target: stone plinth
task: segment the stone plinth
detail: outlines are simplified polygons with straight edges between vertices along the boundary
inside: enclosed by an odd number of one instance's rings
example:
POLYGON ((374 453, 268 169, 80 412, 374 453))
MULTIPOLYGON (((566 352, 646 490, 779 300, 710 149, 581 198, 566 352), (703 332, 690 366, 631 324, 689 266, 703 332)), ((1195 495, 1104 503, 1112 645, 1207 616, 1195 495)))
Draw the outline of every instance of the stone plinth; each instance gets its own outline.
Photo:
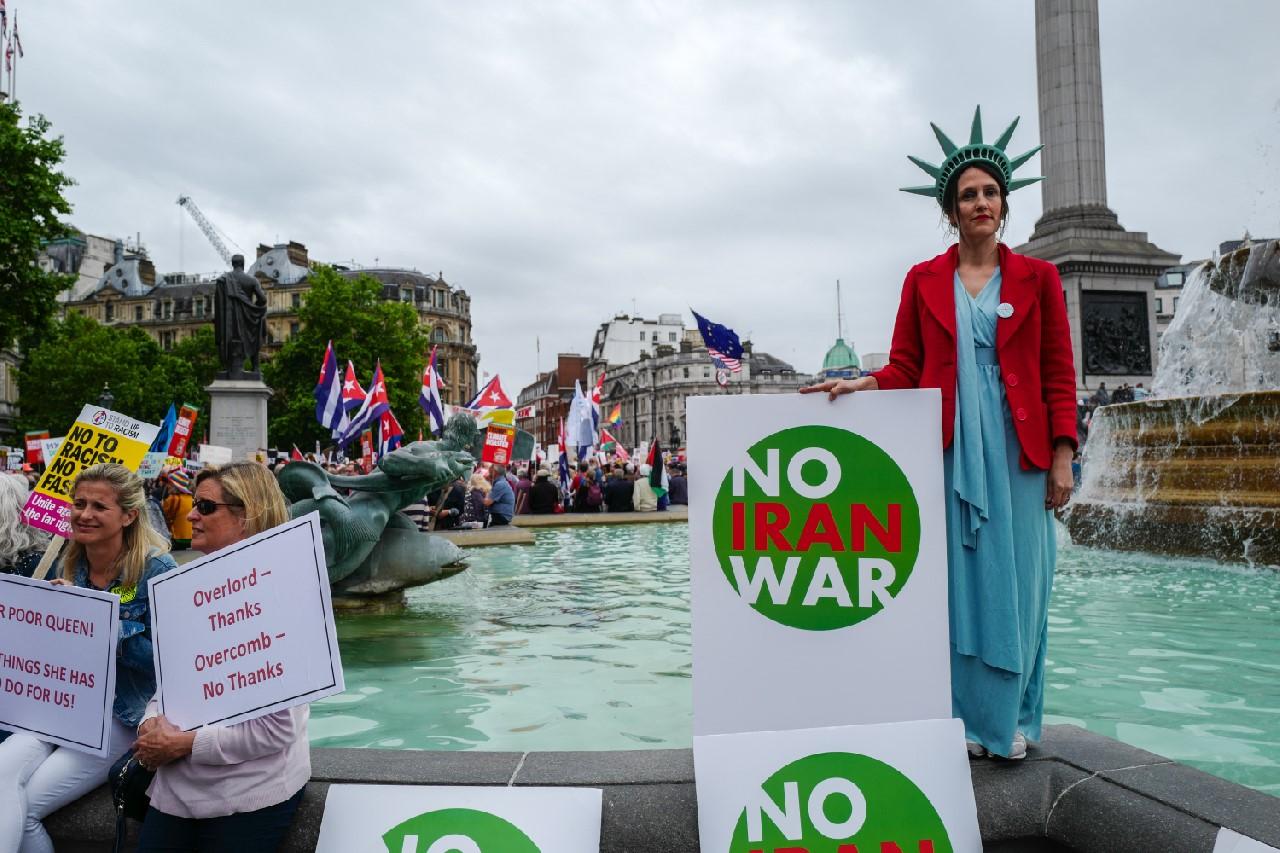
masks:
POLYGON ((239 380, 217 379, 205 389, 211 396, 211 409, 209 427, 209 444, 231 448, 234 460, 238 461, 251 457, 258 449, 267 448, 267 403, 273 391, 260 380, 239 380))

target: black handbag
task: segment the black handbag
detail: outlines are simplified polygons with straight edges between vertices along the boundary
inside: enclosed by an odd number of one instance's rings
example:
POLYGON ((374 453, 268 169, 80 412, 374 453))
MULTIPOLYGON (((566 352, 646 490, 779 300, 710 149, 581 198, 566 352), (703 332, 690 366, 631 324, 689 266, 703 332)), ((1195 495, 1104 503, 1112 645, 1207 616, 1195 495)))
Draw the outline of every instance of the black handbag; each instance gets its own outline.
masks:
POLYGON ((114 763, 109 773, 109 778, 116 815, 115 853, 123 852, 127 833, 126 817, 140 821, 144 819, 150 802, 146 792, 154 775, 154 771, 144 768, 132 749, 114 763))

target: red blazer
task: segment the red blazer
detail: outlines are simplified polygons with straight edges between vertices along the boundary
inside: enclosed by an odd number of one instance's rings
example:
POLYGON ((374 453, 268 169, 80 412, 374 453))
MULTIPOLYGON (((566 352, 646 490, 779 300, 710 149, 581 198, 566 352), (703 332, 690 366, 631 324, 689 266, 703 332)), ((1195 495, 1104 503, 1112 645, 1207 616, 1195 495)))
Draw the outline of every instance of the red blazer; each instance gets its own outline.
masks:
MULTIPOLYGON (((1021 450, 1021 467, 1050 468, 1053 442, 1061 438, 1077 444, 1074 364, 1063 289, 1056 268, 1048 262, 1016 254, 1000 244, 1001 302, 1013 306, 1012 316, 997 318, 997 355, 1021 450)), ((892 339, 889 365, 873 374, 881 389, 938 388, 942 391, 943 447, 949 446, 953 439, 956 391, 956 317, 954 283, 959 248, 953 246, 947 252, 913 267, 906 276, 892 339)))

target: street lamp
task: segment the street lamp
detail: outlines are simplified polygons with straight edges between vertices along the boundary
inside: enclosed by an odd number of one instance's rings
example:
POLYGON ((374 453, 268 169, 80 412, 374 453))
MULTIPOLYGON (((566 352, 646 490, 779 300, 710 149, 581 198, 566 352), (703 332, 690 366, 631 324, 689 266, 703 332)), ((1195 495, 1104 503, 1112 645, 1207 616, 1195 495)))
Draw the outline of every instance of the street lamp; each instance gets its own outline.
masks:
POLYGON ((109 389, 109 383, 104 382, 104 387, 97 401, 99 406, 106 409, 111 409, 114 402, 114 396, 109 389))

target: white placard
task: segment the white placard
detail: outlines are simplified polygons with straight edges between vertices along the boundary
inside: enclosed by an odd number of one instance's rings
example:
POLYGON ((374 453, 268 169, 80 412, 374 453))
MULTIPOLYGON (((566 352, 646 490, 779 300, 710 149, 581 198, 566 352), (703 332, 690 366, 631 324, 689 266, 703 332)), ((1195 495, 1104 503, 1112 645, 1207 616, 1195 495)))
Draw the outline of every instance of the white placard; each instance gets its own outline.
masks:
POLYGON ((200 444, 198 456, 202 465, 222 465, 232 463, 234 453, 232 448, 222 446, 207 444, 200 444))
POLYGON ((329 786, 316 853, 341 853, 380 850, 443 853, 599 853, 602 794, 600 789, 578 788, 375 785, 333 785, 329 786))
POLYGON ((1213 853, 1280 853, 1276 848, 1223 827, 1217 835, 1213 853))
POLYGON ((238 723, 344 691, 344 679, 336 636, 318 512, 314 512, 198 559, 153 580, 150 585, 153 647, 161 712, 185 731, 205 725, 238 723))
POLYGON ((707 734, 945 718, 951 716, 947 573, 939 392, 932 390, 862 392, 830 403, 824 395, 742 395, 689 398, 688 449, 703 475, 691 480, 689 514, 692 606, 694 734, 707 734))
POLYGON ((141 463, 137 471, 138 476, 143 480, 152 479, 160 476, 167 458, 167 454, 163 452, 149 452, 145 454, 141 463))
POLYGON ((107 755, 115 689, 116 646, 119 629, 119 596, 107 592, 68 586, 59 586, 14 575, 0 575, 0 728, 30 733, 44 741, 100 756, 107 755))
POLYGON ((58 450, 65 437, 43 439, 41 443, 43 459, 47 462, 55 458, 58 450))
POLYGON ((701 850, 731 853, 782 849, 835 850, 840 842, 852 843, 861 851, 882 851, 881 842, 892 842, 902 851, 951 849, 956 853, 980 853, 982 847, 961 720, 950 719, 776 732, 758 732, 694 737, 694 752, 701 850), (932 840, 933 849, 919 844, 932 840))

